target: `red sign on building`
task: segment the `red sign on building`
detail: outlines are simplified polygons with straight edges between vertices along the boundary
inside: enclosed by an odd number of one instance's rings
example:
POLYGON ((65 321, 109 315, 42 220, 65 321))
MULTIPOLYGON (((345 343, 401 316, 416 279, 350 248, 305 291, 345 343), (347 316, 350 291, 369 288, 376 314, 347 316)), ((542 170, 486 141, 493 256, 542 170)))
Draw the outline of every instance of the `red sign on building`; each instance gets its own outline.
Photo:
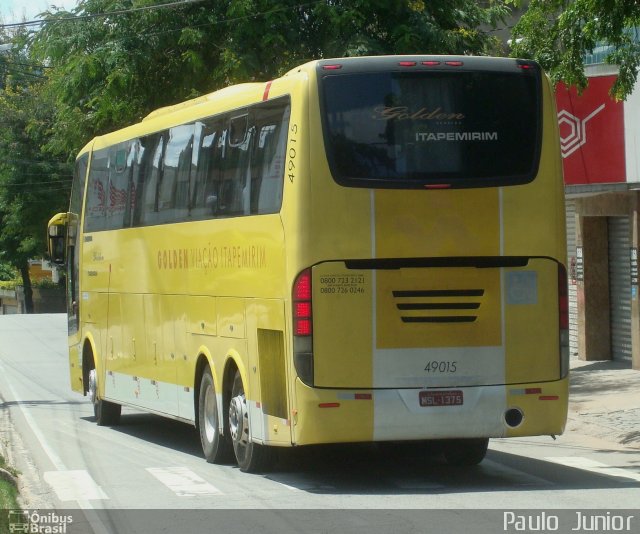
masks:
POLYGON ((560 82, 556 89, 556 97, 564 172, 564 180, 567 185, 626 182, 624 132, 623 103, 614 101, 609 95, 609 90, 615 80, 615 76, 589 77, 589 85, 580 96, 574 88, 569 88, 560 82))

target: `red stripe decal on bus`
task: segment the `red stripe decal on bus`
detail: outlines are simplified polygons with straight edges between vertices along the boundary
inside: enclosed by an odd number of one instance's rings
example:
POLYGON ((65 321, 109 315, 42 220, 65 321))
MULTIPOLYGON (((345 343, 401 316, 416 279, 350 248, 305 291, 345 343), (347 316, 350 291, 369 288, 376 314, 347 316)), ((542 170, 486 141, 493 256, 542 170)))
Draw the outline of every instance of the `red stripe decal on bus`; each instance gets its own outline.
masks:
POLYGON ((269 93, 272 83, 272 81, 268 81, 266 84, 262 100, 265 101, 268 99, 269 93))

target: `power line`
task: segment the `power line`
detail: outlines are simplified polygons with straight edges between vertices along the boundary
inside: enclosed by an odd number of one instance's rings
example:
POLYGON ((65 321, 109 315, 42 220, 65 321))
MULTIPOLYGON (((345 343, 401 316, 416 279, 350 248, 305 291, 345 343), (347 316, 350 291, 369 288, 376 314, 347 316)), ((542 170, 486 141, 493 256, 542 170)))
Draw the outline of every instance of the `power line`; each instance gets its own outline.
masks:
POLYGON ((8 182, 8 183, 0 181, 0 187, 29 187, 37 185, 52 185, 59 186, 65 184, 67 184, 63 186, 66 187, 71 184, 72 180, 71 179, 67 180, 58 180, 44 181, 24 183, 25 182, 8 182))
POLYGON ((182 0, 163 4, 126 9, 103 13, 80 15, 69 17, 56 17, 45 20, 35 20, 18 23, 1 24, 0 28, 7 28, 28 26, 41 25, 47 22, 65 22, 85 20, 95 18, 126 14, 135 12, 162 9, 170 7, 176 7, 203 2, 204 0, 182 0))
MULTIPOLYGON (((237 22, 285 11, 298 9, 327 2, 325 0, 316 0, 297 4, 292 6, 285 6, 278 8, 251 14, 224 19, 220 19, 215 21, 199 24, 183 26, 174 29, 144 34, 134 34, 146 38, 153 36, 183 31, 184 30, 237 22)), ((206 0, 187 0, 187 1, 140 8, 134 8, 130 10, 124 10, 105 13, 88 15, 73 17, 62 17, 54 19, 49 19, 45 21, 33 21, 23 24, 42 24, 45 22, 58 22, 73 21, 91 18, 110 16, 116 14, 125 14, 134 11, 146 9, 155 9, 163 7, 201 2, 206 0)), ((131 38, 131 36, 109 39, 104 42, 117 42, 126 40, 131 38)), ((0 29, 4 26, 0 25, 0 29)))
MULTIPOLYGON (((11 174, 16 174, 20 176, 35 176, 39 177, 44 176, 50 176, 54 178, 52 180, 48 180, 29 182, 33 185, 57 183, 68 183, 72 182, 72 174, 63 174, 52 171, 53 172, 28 173, 24 173, 15 171, 17 172, 11 172, 11 174)), ((26 182, 20 181, 9 181, 3 182, 0 173, 0 185, 22 185, 26 182)))
MULTIPOLYGON (((5 159, 1 159, 1 163, 5 164, 32 165, 40 164, 55 165, 69 169, 73 164, 69 163, 48 160, 46 161, 31 159, 13 159, 9 158, 5 159)), ((1 121, 0 125, 3 124, 1 121)))
MULTIPOLYGON (((127 41, 134 37, 141 37, 146 38, 173 33, 180 32, 186 29, 194 29, 222 24, 227 24, 260 17, 285 11, 303 8, 327 2, 324 0, 312 0, 314 1, 305 2, 290 6, 285 6, 278 8, 251 14, 224 19, 215 20, 215 21, 197 24, 181 26, 176 28, 149 33, 137 33, 131 34, 125 37, 117 37, 103 40, 104 43, 113 43, 127 41)), ((56 22, 73 21, 78 20, 83 17, 63 18, 52 20, 50 19, 45 22, 56 22)), ((91 17, 108 16, 114 13, 122 13, 120 12, 112 12, 108 13, 91 15, 85 17, 91 17)), ((192 2, 200 2, 206 0, 189 0, 192 2)), ((57 68, 48 65, 46 68, 57 68)), ((216 46, 214 42, 211 46, 216 46)), ((160 6, 150 6, 153 7, 162 7, 160 6)), ((135 8, 139 10, 144 8, 135 8)))
POLYGON ((4 64, 9 65, 14 65, 24 67, 30 67, 38 69, 51 69, 55 67, 53 67, 37 63, 31 63, 17 62, 9 60, 3 58, 1 62, 0 60, 0 65, 4 64))
MULTIPOLYGON (((9 65, 4 65, 5 70, 6 73, 10 74, 28 76, 40 79, 46 79, 46 77, 41 75, 28 72, 18 69, 9 65)), ((1 64, 0 63, 0 67, 4 66, 1 64)))

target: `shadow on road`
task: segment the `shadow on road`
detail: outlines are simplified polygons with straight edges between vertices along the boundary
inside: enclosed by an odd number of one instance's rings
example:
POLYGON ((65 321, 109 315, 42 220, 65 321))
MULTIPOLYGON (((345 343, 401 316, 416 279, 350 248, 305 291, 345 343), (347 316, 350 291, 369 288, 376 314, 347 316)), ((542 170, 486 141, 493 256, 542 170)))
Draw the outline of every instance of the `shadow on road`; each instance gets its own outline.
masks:
MULTIPOLYGON (((435 445, 429 442, 409 443, 349 444, 299 447, 291 449, 278 449, 277 460, 272 470, 264 475, 268 479, 311 493, 396 495, 401 494, 429 494, 465 492, 479 492, 572 490, 638 488, 640 483, 631 479, 606 475, 515 454, 489 450, 486 459, 478 466, 461 468, 447 465, 435 445)), ((197 431, 189 425, 152 415, 135 413, 122 416, 121 423, 112 430, 201 459, 200 475, 207 477, 207 469, 238 469, 234 466, 211 466, 204 461, 197 431)))

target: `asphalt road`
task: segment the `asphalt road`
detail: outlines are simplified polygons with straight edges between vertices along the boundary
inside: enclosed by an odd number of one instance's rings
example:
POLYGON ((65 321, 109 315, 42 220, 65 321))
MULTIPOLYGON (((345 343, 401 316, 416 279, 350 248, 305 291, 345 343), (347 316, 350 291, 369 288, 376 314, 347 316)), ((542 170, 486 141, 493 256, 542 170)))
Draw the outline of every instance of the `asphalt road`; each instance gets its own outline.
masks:
POLYGON ((233 465, 211 465, 204 462, 197 434, 192 426, 125 409, 119 427, 98 427, 92 420, 92 408, 86 398, 70 391, 67 363, 65 315, 0 316, 0 443, 21 473, 25 508, 71 513, 73 521, 65 527, 67 532, 123 533, 152 532, 394 532, 518 532, 517 516, 505 516, 505 510, 527 510, 553 532, 571 532, 579 518, 574 510, 592 514, 626 515, 634 515, 626 532, 640 532, 640 512, 634 512, 640 502, 640 460, 637 449, 595 447, 582 437, 568 434, 555 441, 548 437, 491 441, 490 450, 483 464, 473 469, 452 469, 422 447, 339 446, 286 450, 273 470, 265 475, 245 474, 233 465), (549 522, 550 510, 559 510, 559 529, 549 522))

